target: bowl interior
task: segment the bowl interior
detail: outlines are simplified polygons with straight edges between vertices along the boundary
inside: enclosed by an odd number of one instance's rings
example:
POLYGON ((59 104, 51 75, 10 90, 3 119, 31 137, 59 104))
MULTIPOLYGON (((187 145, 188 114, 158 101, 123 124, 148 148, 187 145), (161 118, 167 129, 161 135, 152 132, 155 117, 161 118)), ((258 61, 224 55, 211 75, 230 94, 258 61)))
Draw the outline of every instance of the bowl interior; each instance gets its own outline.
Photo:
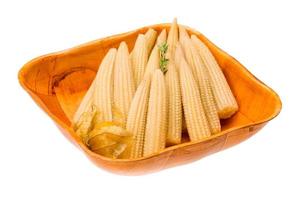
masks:
MULTIPOLYGON (((19 78, 22 86, 30 93, 33 98, 57 123, 66 127, 71 125, 70 121, 79 104, 81 99, 90 85, 98 69, 100 62, 110 47, 117 47, 121 41, 125 41, 131 50, 136 38, 139 33, 144 33, 148 27, 134 31, 102 39, 81 45, 70 49, 40 57, 33 60, 26 64, 21 70, 19 74, 19 78)), ((239 105, 239 110, 234 116, 226 120, 222 120, 222 131, 248 126, 268 121, 277 115, 281 108, 280 100, 275 92, 257 79, 233 58, 221 50, 217 47, 201 34, 193 29, 187 28, 188 31, 196 35, 209 47, 223 71, 234 94, 239 105)), ((164 28, 170 28, 168 24, 150 26, 159 32, 164 28)), ((185 132, 184 142, 188 140, 185 132)))

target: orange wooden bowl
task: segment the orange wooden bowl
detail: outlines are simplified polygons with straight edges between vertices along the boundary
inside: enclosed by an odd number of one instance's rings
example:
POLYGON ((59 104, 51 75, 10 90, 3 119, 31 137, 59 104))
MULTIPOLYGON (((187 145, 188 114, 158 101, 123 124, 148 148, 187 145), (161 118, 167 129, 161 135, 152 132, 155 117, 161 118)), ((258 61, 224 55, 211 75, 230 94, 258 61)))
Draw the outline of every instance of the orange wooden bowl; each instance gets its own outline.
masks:
POLYGON ((198 142, 192 142, 188 141, 188 137, 184 133, 184 139, 182 144, 166 148, 165 150, 157 154, 137 159, 122 159, 116 160, 104 157, 93 152, 86 147, 72 129, 70 119, 77 108, 81 99, 87 90, 97 71, 100 63, 109 48, 117 47, 121 41, 126 41, 131 50, 136 38, 139 33, 145 33, 149 27, 161 32, 163 28, 169 29, 170 24, 159 24, 138 29, 134 31, 105 38, 90 42, 73 48, 39 57, 34 59, 23 66, 19 73, 19 81, 23 88, 30 94, 33 99, 55 122, 66 137, 82 150, 87 156, 91 160, 100 167, 113 172, 128 175, 134 175, 148 173, 157 171, 197 160, 203 157, 230 147, 239 143, 247 139, 258 131, 269 121, 278 115, 281 109, 281 102, 279 96, 270 88, 264 84, 255 77, 244 67, 239 62, 216 46, 200 33, 190 28, 186 27, 188 32, 196 35, 209 47, 223 71, 239 104, 239 109, 237 113, 229 119, 222 121, 222 132, 198 142))

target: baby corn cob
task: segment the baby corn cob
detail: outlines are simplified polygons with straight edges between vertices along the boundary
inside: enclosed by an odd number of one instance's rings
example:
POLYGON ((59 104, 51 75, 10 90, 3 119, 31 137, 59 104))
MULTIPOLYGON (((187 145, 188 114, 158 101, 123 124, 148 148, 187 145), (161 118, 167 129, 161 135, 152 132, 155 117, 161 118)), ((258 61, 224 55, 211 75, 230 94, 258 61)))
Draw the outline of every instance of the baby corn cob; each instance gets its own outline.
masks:
POLYGON ((200 54, 201 57, 207 69, 216 103, 218 112, 220 118, 225 119, 223 118, 228 118, 234 114, 238 109, 238 105, 233 94, 232 93, 224 75, 222 71, 214 57, 206 45, 194 35, 192 35, 191 38, 193 43, 200 54))
POLYGON ((142 157, 143 153, 144 142, 144 138, 146 123, 147 111, 148 107, 149 95, 150 88, 151 76, 146 77, 143 81, 142 81, 138 87, 131 104, 129 112, 126 126, 126 130, 133 134, 133 141, 131 151, 130 158, 135 158, 142 157))
POLYGON ((180 43, 184 44, 183 43, 184 40, 183 39, 189 38, 189 35, 183 26, 179 26, 179 39, 180 43))
POLYGON ((135 84, 137 87, 143 78, 145 70, 147 63, 148 57, 147 46, 145 38, 145 36, 141 34, 139 34, 137 39, 133 50, 131 56, 131 60, 134 78, 135 84))
POLYGON ((166 143, 169 145, 179 144, 181 143, 182 121, 182 112, 181 95, 179 78, 175 67, 173 63, 169 62, 168 66, 168 70, 166 73, 166 82, 168 97, 168 127, 166 143))
POLYGON ((148 57, 155 43, 156 39, 157 33, 154 29, 150 28, 145 34, 146 45, 147 47, 148 57))
POLYGON ((102 62, 98 70, 95 80, 94 101, 94 103, 97 108, 97 109, 101 114, 101 118, 96 120, 105 121, 112 121, 112 94, 113 72, 113 68, 117 51, 114 47, 108 51, 108 52, 102 61, 102 62))
POLYGON ((160 45, 166 41, 167 35, 166 29, 163 29, 157 38, 156 42, 156 46, 159 45, 160 45))
MULTIPOLYGON (((183 38, 181 38, 181 42, 183 45, 187 63, 191 66, 195 78, 198 83, 199 90, 200 92, 200 96, 204 109, 205 114, 208 121, 211 133, 217 133, 221 131, 221 127, 216 106, 214 101, 214 97, 212 91, 208 73, 206 68, 196 48, 189 37, 183 36, 183 38)), ((184 28, 181 27, 181 32, 179 33, 185 32, 184 28)), ((188 35, 186 34, 188 33, 184 34, 182 35, 188 35)))
POLYGON ((173 57, 176 49, 176 47, 178 40, 178 29, 177 20, 176 17, 173 21, 173 22, 169 31, 169 32, 167 40, 168 48, 167 54, 167 58, 169 58, 169 59, 173 57))
POLYGON ((88 90, 81 101, 81 102, 75 113, 73 117, 73 125, 75 125, 79 120, 82 114, 88 110, 92 105, 93 101, 94 90, 95 86, 95 79, 90 86, 88 90))
POLYGON ((180 45, 177 45, 176 54, 177 59, 177 63, 179 70, 180 82, 182 99, 183 103, 184 113, 188 131, 189 136, 191 141, 197 141, 203 138, 210 136, 210 132, 209 125, 206 118, 201 100, 199 91, 197 83, 194 77, 190 68, 184 58, 180 45))
POLYGON ((144 77, 145 77, 151 74, 154 70, 159 68, 160 58, 160 54, 159 45, 160 45, 166 41, 166 31, 164 28, 157 38, 156 44, 155 45, 152 50, 151 54, 147 63, 145 72, 144 77))
POLYGON ((132 99, 134 95, 135 89, 134 81, 130 65, 129 54, 127 46, 125 42, 122 42, 119 47, 118 50, 116 57, 114 72, 114 85, 113 89, 114 95, 113 94, 114 102, 114 108, 121 112, 121 113, 124 117, 124 124, 126 123, 126 119, 132 99))
POLYGON ((151 83, 149 102, 148 108, 147 121, 145 134, 144 151, 142 155, 147 156, 160 151, 164 149, 165 147, 166 132, 167 126, 166 127, 167 119, 167 100, 166 87, 163 73, 160 69, 156 69, 153 73, 151 83))

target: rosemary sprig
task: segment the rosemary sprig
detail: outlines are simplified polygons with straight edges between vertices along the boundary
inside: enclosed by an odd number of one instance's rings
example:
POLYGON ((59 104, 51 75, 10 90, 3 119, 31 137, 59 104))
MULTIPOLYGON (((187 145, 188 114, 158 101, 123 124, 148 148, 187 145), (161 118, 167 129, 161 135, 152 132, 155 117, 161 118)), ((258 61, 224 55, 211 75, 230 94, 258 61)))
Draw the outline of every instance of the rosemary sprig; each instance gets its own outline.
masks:
POLYGON ((166 42, 162 43, 162 44, 157 47, 159 47, 160 55, 160 63, 159 63, 161 71, 165 74, 166 73, 168 69, 167 70, 167 66, 169 59, 166 58, 166 54, 168 49, 168 44, 166 42))

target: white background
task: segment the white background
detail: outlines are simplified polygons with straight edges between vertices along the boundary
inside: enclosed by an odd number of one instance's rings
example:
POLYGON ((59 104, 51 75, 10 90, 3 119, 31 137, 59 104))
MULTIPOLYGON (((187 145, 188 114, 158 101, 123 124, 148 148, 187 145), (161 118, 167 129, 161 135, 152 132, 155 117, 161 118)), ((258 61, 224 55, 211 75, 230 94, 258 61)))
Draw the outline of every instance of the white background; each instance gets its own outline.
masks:
POLYGON ((1 1, 0 6, 0 89, 1 93, 0 104, 0 199, 114 199, 225 199, 300 199, 300 157, 299 104, 300 100, 299 95, 300 78, 299 74, 300 34, 299 28, 300 8, 295 1, 193 1, 185 0, 175 3, 148 1, 84 1, 80 3, 76 1, 1 1), (37 56, 71 47, 98 38, 131 30, 146 25, 171 21, 177 15, 179 22, 195 28, 203 33, 216 44, 239 60, 243 64, 256 76, 276 91, 281 97, 284 106, 281 114, 256 135, 240 145, 190 164, 166 170, 158 173, 136 177, 128 177, 111 174, 95 166, 75 147, 67 141, 47 115, 39 108, 35 104, 19 85, 16 74, 23 64, 37 56))

